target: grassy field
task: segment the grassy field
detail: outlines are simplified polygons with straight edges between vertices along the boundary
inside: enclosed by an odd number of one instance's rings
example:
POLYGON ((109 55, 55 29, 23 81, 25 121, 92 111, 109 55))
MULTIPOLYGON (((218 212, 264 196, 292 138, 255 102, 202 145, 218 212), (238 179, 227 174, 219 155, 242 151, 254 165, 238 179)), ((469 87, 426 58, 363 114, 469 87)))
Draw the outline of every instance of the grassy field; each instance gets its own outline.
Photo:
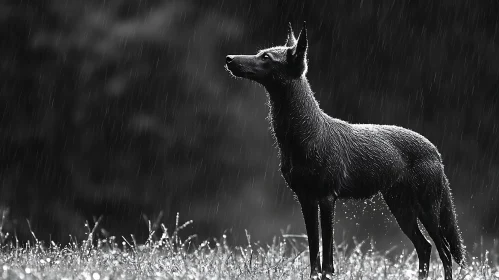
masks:
MULTIPOLYGON (((149 226, 151 234, 149 240, 143 245, 136 244, 131 237, 111 238, 95 240, 93 231, 89 229, 88 239, 62 247, 52 243, 45 247, 38 241, 23 246, 13 243, 2 247, 0 255, 0 276, 4 279, 191 279, 306 279, 309 273, 308 262, 308 252, 304 250, 306 243, 305 236, 289 235, 282 235, 269 245, 262 245, 251 240, 249 236, 247 245, 233 248, 227 245, 227 240, 225 236, 193 246, 191 242, 192 237, 181 241, 177 233, 190 223, 178 226, 178 222, 174 230, 170 232, 162 225, 155 231, 162 232, 161 236, 154 235, 154 226, 149 226)), ((369 244, 359 243, 351 249, 343 243, 336 246, 335 265, 337 275, 336 279, 417 279, 417 257, 414 252, 400 255, 393 260, 386 258, 387 252, 379 252, 372 250, 369 244)), ((454 268, 454 279, 499 279, 499 273, 497 259, 497 251, 486 252, 479 258, 472 259, 467 269, 454 268)), ((442 279, 443 271, 437 256, 433 255, 430 270, 430 279, 442 279)))

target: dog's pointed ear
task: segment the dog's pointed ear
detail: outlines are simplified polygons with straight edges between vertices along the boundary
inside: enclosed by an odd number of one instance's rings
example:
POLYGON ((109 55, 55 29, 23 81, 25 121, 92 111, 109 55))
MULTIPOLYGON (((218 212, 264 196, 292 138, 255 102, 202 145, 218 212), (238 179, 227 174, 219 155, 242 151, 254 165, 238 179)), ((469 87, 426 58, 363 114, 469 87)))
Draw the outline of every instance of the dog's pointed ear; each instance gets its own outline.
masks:
POLYGON ((288 24, 288 31, 287 40, 285 46, 287 47, 291 47, 295 45, 296 43, 296 39, 294 35, 291 23, 290 21, 288 24))
POLYGON ((302 29, 300 32, 298 40, 294 52, 297 58, 300 58, 305 59, 307 54, 308 47, 308 43, 307 32, 306 22, 304 21, 302 29))

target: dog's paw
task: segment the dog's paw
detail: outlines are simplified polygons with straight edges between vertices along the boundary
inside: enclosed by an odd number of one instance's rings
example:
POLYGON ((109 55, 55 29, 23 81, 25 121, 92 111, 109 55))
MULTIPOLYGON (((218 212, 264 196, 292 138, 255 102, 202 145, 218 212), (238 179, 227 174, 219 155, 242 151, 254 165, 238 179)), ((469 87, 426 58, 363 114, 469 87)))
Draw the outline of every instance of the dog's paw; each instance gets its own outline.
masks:
POLYGON ((333 274, 331 273, 324 273, 322 276, 322 280, 332 280, 333 278, 333 274))
POLYGON ((320 280, 321 278, 321 274, 319 273, 317 274, 311 275, 310 280, 320 280))

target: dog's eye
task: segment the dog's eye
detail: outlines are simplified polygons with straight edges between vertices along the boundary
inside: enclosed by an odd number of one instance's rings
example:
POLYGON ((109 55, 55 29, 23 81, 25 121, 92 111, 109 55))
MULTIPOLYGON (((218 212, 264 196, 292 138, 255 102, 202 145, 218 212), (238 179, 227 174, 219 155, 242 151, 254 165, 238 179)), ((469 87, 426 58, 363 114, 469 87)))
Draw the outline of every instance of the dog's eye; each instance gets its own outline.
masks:
POLYGON ((262 59, 266 60, 271 58, 269 54, 268 53, 264 53, 262 56, 262 59))

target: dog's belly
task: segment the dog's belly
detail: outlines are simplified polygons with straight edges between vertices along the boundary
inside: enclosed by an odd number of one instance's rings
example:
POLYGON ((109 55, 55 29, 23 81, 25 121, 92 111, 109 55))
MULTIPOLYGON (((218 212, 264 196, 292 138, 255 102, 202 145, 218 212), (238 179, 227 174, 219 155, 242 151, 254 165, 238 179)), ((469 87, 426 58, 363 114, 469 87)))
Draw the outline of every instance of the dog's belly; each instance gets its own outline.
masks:
POLYGON ((356 169, 350 169, 350 172, 341 176, 343 180, 338 180, 339 184, 338 189, 338 197, 344 198, 361 199, 366 199, 371 197, 379 192, 389 188, 403 179, 404 173, 403 168, 398 165, 392 165, 390 166, 387 165, 383 166, 370 166, 360 167, 356 169))

